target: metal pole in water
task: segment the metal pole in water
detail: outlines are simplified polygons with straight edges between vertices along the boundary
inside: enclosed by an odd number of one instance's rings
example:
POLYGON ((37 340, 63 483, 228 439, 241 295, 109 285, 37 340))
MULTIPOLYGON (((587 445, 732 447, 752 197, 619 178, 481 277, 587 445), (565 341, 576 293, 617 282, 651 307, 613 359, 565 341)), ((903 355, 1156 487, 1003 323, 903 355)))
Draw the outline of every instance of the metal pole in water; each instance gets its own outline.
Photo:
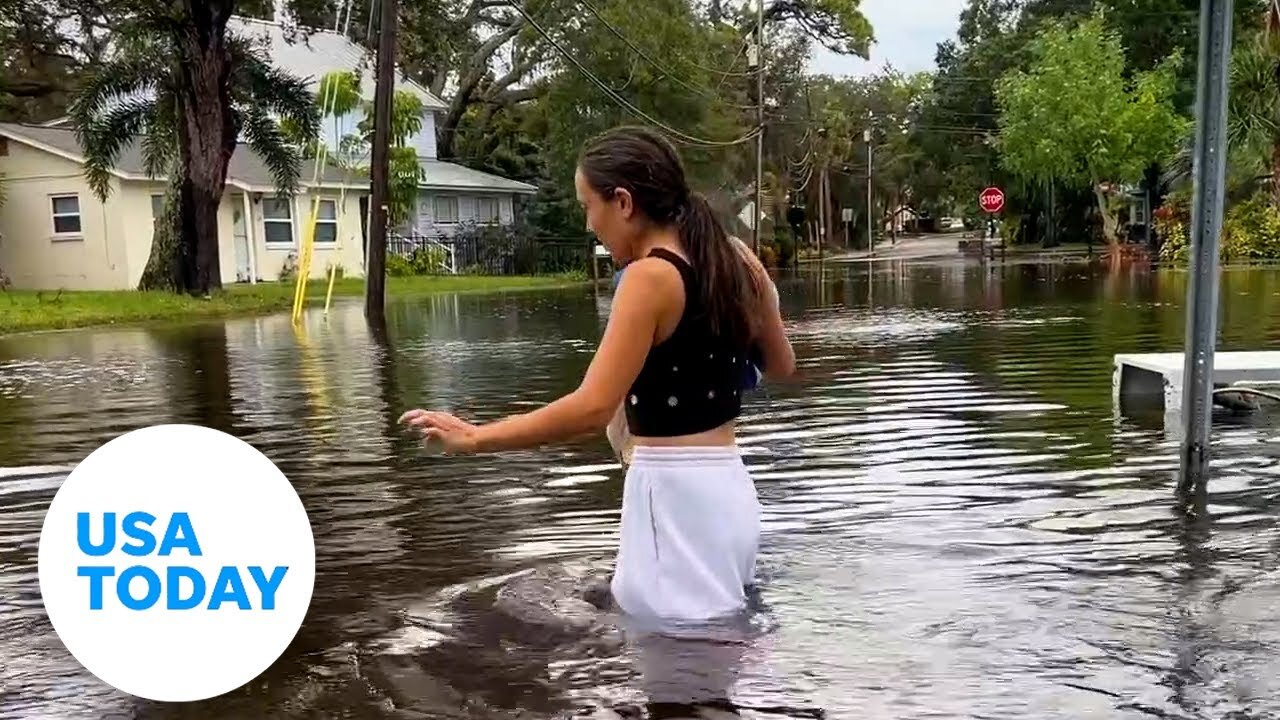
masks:
POLYGON ((757 0, 756 38, 755 45, 757 96, 757 119, 755 200, 753 210, 753 250, 758 257, 760 253, 760 228, 763 212, 763 179, 764 131, 765 121, 763 92, 765 67, 764 56, 764 0, 757 0))
MULTIPOLYGON (((870 257, 874 257, 874 251, 873 190, 872 148, 871 144, 872 136, 870 124, 864 131, 864 142, 867 148, 867 175, 866 179, 868 223, 868 249, 870 257)), ((868 123, 872 116, 868 114, 868 123)))
POLYGON ((1196 112, 1193 201, 1190 234, 1190 283, 1187 296, 1186 348, 1182 392, 1183 433, 1181 455, 1180 490, 1202 487, 1207 477, 1210 458, 1210 428, 1219 289, 1219 239, 1222 225, 1225 181, 1228 78, 1232 40, 1233 0, 1201 0, 1196 112))

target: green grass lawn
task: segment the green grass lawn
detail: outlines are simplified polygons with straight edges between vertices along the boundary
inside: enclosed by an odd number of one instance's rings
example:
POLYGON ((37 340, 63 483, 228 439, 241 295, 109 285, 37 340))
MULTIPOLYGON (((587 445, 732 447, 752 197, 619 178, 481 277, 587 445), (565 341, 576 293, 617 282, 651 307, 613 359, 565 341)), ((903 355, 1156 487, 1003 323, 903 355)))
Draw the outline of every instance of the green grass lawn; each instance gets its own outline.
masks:
MULTIPOLYGON (((242 316, 287 311, 292 308, 295 286, 293 282, 266 282, 253 285, 233 285, 207 299, 160 292, 114 291, 0 291, 0 334, 25 331, 156 321, 242 316)), ((462 276, 391 277, 387 279, 387 297, 391 299, 440 293, 520 291, 574 286, 585 282, 580 276, 568 275, 533 276, 462 276)), ((333 297, 363 296, 365 282, 359 278, 345 278, 335 281, 333 297)), ((319 280, 308 283, 308 308, 323 303, 328 282, 319 280)))

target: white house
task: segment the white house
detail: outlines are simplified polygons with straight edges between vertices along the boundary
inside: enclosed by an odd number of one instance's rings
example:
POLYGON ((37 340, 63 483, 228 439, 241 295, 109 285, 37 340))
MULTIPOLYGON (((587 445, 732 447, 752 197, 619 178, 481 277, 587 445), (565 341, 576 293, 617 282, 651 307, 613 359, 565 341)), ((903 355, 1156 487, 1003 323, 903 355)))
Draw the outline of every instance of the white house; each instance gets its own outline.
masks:
MULTIPOLYGON (((424 105, 424 115, 421 130, 409 141, 417 152, 425 177, 413 220, 401 231, 428 236, 448 236, 462 223, 510 223, 514 217, 514 196, 536 194, 534 186, 440 160, 437 155, 436 134, 437 121, 447 109, 446 104, 422 85, 396 74, 396 89, 412 91, 424 105)), ((326 30, 314 30, 305 38, 287 39, 285 26, 278 22, 235 17, 228 28, 242 36, 260 39, 268 44, 270 57, 275 65, 298 76, 311 79, 313 92, 318 90, 318 83, 323 76, 333 71, 354 70, 360 73, 362 95, 371 102, 374 91, 374 57, 341 34, 326 30)), ((361 109, 340 119, 336 125, 327 122, 322 134, 329 147, 336 148, 342 136, 353 133, 364 114, 361 109)))
MULTIPOLYGON (((83 153, 66 118, 40 126, 0 125, 0 176, 7 198, 0 210, 0 268, 19 289, 128 289, 136 286, 150 250, 152 210, 164 188, 164 179, 146 177, 136 145, 126 149, 113 171, 112 196, 101 203, 89 192, 82 173, 83 153)), ((301 192, 291 201, 275 197, 268 172, 260 159, 243 143, 233 156, 219 218, 222 282, 227 283, 277 280, 296 260, 312 202, 317 202, 320 210, 311 276, 323 277, 330 265, 340 266, 346 276, 363 276, 367 224, 369 184, 330 165, 315 184, 311 182, 312 165, 304 166, 301 192)), ((426 175, 409 226, 398 231, 428 237, 447 237, 463 224, 510 223, 514 218, 515 196, 535 194, 534 186, 440 160, 436 153, 436 120, 447 106, 420 84, 397 76, 397 88, 416 93, 425 108, 421 131, 411 139, 426 175)), ((338 33, 318 29, 305 38, 287 39, 284 26, 275 22, 233 17, 229 30, 266 41, 274 65, 310 80, 313 92, 328 72, 354 69, 361 73, 363 95, 373 100, 373 57, 338 33)), ((327 145, 336 147, 338 138, 353 131, 362 115, 355 113, 324 129, 327 145)))
MULTIPOLYGON (((109 194, 103 202, 90 191, 83 171, 84 153, 71 127, 43 127, 0 123, 0 168, 5 198, 0 207, 0 269, 19 289, 115 290, 136 288, 150 255, 155 216, 162 205, 167 180, 147 176, 138 142, 126 147, 110 171, 109 194)), ((219 260, 222 284, 281 279, 296 262, 304 227, 314 202, 317 214, 311 278, 323 277, 331 265, 350 277, 363 274, 368 184, 336 168, 327 168, 315 183, 306 172, 294 197, 277 197, 269 169, 247 145, 239 145, 232 155, 218 217, 219 260)))

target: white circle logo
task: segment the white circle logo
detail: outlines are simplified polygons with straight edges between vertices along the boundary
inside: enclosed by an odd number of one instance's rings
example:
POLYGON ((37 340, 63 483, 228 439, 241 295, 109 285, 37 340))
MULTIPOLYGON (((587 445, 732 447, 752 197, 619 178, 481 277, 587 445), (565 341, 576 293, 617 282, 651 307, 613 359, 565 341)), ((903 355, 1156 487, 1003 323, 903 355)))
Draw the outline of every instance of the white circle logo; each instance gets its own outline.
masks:
POLYGON ((264 672, 289 646, 309 608, 314 585, 315 557, 311 525, 296 492, 276 466, 251 445, 217 430, 191 425, 163 425, 132 431, 99 447, 73 470, 55 495, 43 524, 38 551, 39 585, 48 617, 66 648, 90 673, 119 690, 149 700, 179 702, 203 700, 235 690, 264 672))

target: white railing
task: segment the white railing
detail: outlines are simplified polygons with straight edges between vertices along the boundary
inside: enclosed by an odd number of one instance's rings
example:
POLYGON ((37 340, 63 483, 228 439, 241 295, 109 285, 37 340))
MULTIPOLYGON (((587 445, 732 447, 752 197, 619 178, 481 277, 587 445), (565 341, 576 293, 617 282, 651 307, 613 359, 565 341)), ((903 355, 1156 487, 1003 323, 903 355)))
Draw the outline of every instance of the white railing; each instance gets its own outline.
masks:
POLYGON ((436 260, 435 265, 441 270, 447 273, 456 275, 458 271, 457 267, 456 250, 453 243, 447 242, 438 237, 423 235, 415 233, 408 235, 397 233, 388 233, 388 249, 393 251, 407 249, 411 251, 425 250, 436 260))

